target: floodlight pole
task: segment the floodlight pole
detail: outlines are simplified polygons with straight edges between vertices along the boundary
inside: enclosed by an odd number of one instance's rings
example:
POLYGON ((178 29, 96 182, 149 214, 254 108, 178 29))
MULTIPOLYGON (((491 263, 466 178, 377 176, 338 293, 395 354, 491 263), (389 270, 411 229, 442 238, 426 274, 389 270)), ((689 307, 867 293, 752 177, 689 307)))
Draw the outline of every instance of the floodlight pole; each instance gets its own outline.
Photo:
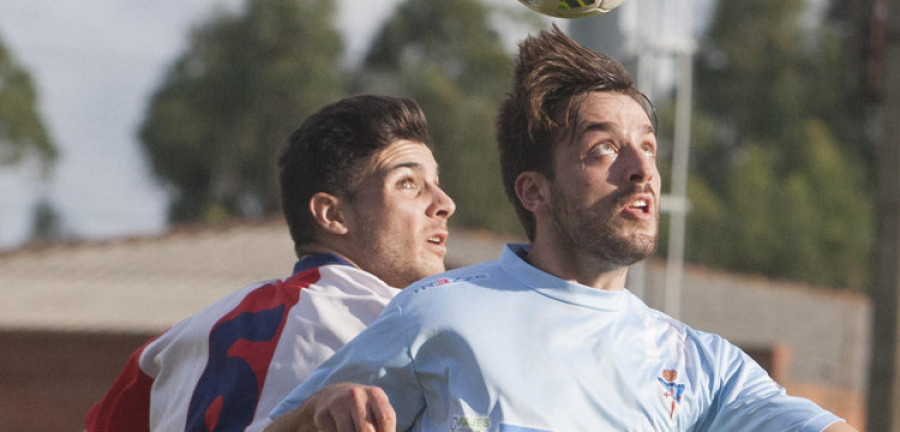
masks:
POLYGON ((673 146, 671 187, 669 200, 673 201, 669 206, 670 219, 665 287, 664 311, 671 316, 678 318, 681 314, 681 292, 683 272, 686 229, 686 215, 689 210, 689 204, 687 198, 687 184, 689 172, 689 150, 692 112, 693 72, 693 55, 695 48, 692 42, 678 51, 676 111, 673 146))

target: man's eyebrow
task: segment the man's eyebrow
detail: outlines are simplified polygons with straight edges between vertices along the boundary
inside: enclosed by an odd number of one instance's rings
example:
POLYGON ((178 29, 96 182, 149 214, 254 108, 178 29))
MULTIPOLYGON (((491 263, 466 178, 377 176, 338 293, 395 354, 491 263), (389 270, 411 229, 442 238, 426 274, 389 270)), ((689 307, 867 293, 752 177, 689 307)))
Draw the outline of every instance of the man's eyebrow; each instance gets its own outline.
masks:
MULTIPOLYGON (((591 122, 584 128, 584 132, 594 131, 611 132, 615 129, 613 122, 602 122, 591 122)), ((655 130, 653 126, 647 123, 642 129, 643 134, 656 134, 655 130)))
POLYGON ((401 168, 422 169, 423 167, 422 163, 416 162, 401 162, 389 167, 390 171, 401 168))
POLYGON ((424 171, 424 167, 421 163, 417 162, 409 161, 411 162, 402 162, 386 167, 383 171, 384 175, 387 175, 397 170, 401 169, 406 168, 418 171, 424 171))
MULTIPOLYGON (((383 175, 386 176, 395 171, 399 169, 406 168, 422 173, 423 175, 426 171, 425 165, 419 162, 409 161, 411 162, 402 162, 388 167, 383 171, 383 175)), ((440 175, 440 166, 437 164, 435 173, 436 173, 438 180, 440 175)), ((439 184, 439 180, 435 181, 439 184)))

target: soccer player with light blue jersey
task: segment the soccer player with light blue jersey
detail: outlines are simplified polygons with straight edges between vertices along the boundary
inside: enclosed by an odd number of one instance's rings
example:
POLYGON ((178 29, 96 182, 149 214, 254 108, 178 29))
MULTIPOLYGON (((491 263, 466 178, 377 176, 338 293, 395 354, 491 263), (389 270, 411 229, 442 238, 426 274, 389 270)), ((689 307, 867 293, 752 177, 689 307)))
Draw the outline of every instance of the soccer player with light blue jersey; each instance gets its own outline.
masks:
POLYGON ((497 132, 504 183, 531 244, 506 246, 499 260, 458 269, 413 284, 396 297, 374 323, 318 369, 272 413, 278 417, 267 431, 353 431, 376 430, 531 432, 623 431, 851 431, 855 429, 808 400, 789 396, 747 355, 720 336, 698 331, 647 306, 624 287, 628 266, 650 256, 657 246, 661 181, 656 164, 657 140, 646 101, 618 62, 583 48, 556 29, 527 39, 520 46, 514 86, 498 117, 497 132))

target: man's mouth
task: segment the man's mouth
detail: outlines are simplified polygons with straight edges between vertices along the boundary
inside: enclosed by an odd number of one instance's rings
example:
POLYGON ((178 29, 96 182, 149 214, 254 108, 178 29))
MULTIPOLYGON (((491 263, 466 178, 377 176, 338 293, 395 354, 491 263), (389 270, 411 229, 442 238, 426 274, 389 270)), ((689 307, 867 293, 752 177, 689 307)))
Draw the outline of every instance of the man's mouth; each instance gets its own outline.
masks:
POLYGON ((447 235, 445 234, 437 234, 427 239, 428 242, 437 245, 443 245, 446 240, 447 235))
POLYGON ((650 205, 646 199, 637 199, 629 203, 628 208, 636 210, 643 213, 648 213, 650 210, 650 205))

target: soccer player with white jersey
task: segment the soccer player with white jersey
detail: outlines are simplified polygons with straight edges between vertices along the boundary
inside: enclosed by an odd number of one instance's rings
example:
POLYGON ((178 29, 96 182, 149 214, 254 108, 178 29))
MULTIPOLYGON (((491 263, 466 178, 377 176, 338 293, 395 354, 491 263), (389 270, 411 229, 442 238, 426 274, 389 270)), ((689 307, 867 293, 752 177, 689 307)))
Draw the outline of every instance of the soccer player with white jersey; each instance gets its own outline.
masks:
POLYGON ((438 185, 438 168, 430 150, 425 116, 413 100, 376 96, 356 96, 333 103, 309 117, 289 139, 279 161, 283 210, 299 259, 290 278, 259 283, 232 293, 194 316, 178 323, 136 351, 106 395, 86 416, 86 429, 91 432, 114 431, 165 431, 262 430, 269 422, 268 412, 314 369, 374 320, 399 289, 425 276, 444 271, 448 219, 455 210, 455 204, 438 185))
POLYGON ((278 417, 268 431, 353 431, 376 430, 532 432, 623 431, 837 431, 854 429, 808 400, 787 395, 751 358, 720 336, 695 330, 649 307, 625 288, 628 266, 650 256, 657 247, 661 182, 656 163, 657 141, 649 107, 622 67, 612 59, 583 48, 556 29, 525 40, 520 46, 513 89, 502 106, 496 127, 504 183, 531 244, 506 246, 499 260, 462 268, 416 282, 391 301, 382 315, 368 328, 325 363, 272 413, 278 417))

